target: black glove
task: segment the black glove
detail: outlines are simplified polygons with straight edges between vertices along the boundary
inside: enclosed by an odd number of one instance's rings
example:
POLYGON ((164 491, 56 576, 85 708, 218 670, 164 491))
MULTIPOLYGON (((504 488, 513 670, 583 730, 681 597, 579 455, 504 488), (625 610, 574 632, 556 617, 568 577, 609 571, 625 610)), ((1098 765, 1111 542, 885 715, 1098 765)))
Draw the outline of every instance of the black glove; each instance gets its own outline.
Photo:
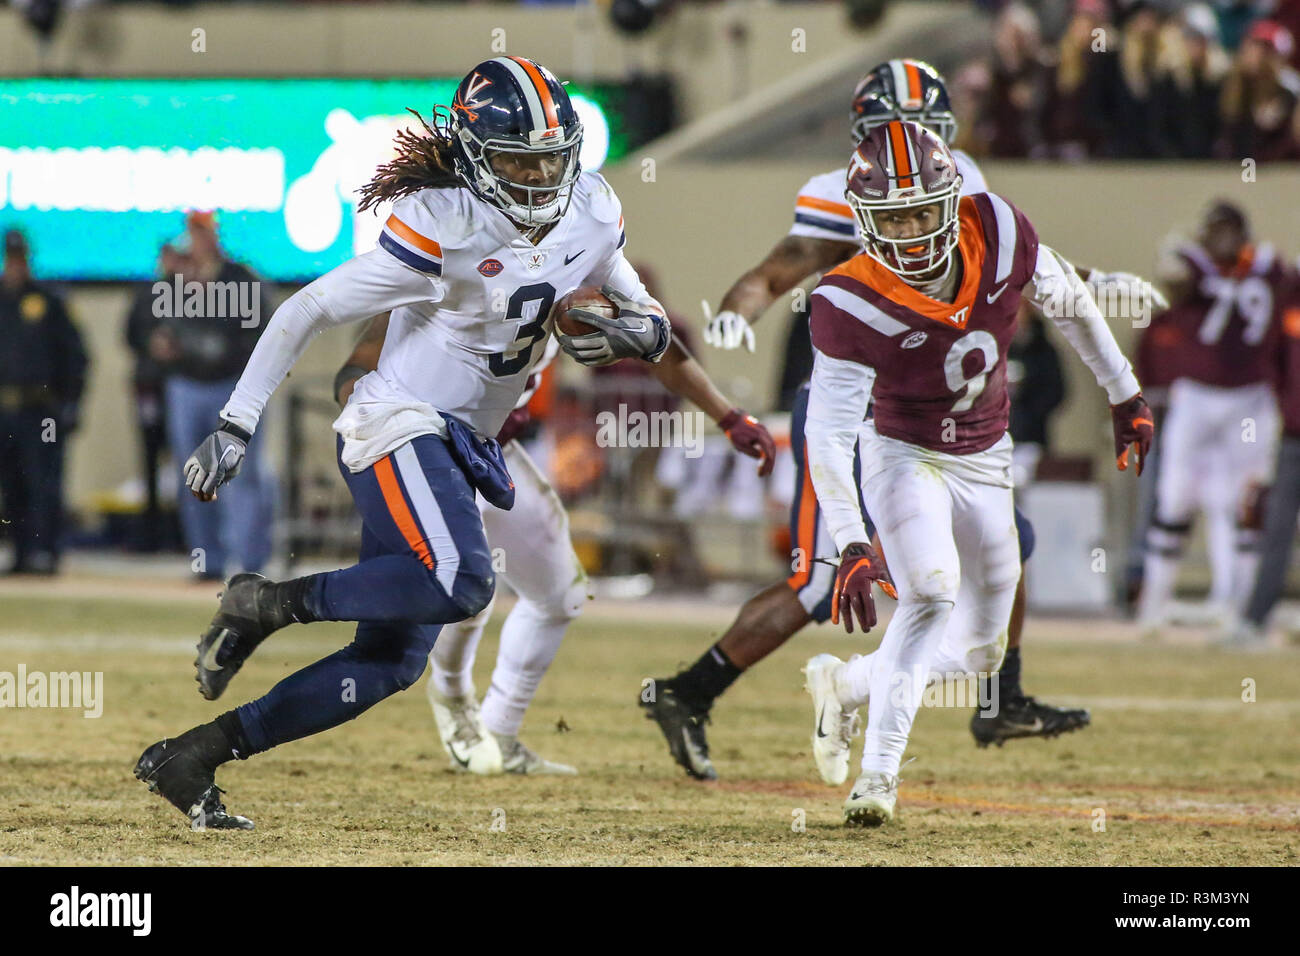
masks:
POLYGON ((645 311, 643 306, 610 287, 603 287, 601 292, 613 301, 618 311, 616 318, 610 319, 585 309, 571 309, 569 314, 586 323, 595 326, 599 331, 579 336, 571 336, 557 332, 556 336, 562 349, 581 364, 589 366, 603 366, 625 358, 637 358, 654 363, 659 361, 671 341, 671 325, 666 317, 651 311, 645 311))

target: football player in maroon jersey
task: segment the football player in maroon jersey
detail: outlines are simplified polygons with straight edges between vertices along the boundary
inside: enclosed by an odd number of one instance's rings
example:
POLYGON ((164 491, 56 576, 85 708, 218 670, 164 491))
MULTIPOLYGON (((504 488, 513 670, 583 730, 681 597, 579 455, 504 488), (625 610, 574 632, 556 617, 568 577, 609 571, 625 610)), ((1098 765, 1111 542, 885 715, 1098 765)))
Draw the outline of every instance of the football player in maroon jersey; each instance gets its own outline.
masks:
MULTIPOLYGON (((742 674, 811 623, 823 623, 831 617, 834 565, 821 561, 833 551, 804 463, 803 426, 807 405, 806 384, 795 399, 791 428, 796 477, 791 517, 792 560, 790 577, 761 591, 746 602, 727 631, 692 664, 674 676, 654 681, 655 694, 643 690, 639 704, 661 729, 674 760, 696 779, 716 779, 705 730, 714 701, 742 674)), ((862 251, 856 220, 843 198, 845 172, 843 168, 811 178, 796 196, 793 226, 763 260, 732 283, 704 332, 705 342, 720 348, 754 347, 751 326, 780 296, 862 251)), ((851 136, 855 145, 871 130, 896 119, 917 122, 950 141, 957 129, 943 77, 931 66, 916 60, 896 59, 877 65, 858 85, 851 102, 851 136)), ((1017 589, 1004 665, 981 695, 1001 701, 996 713, 977 710, 969 726, 979 746, 1025 737, 1051 737, 1086 726, 1091 719, 1088 710, 1053 706, 1024 693, 1020 683, 1020 647, 1025 616, 1024 580, 1017 589)), ((1079 269, 1091 287, 1105 290, 1109 300, 1165 305, 1157 290, 1136 275, 1079 269)), ((988 187, 973 158, 953 150, 965 195, 986 192, 988 187)), ((1016 509, 1022 564, 1033 550, 1033 525, 1016 509)))
POLYGON ((900 762, 923 691, 931 680, 996 672, 1002 661, 1020 568, 1012 492, 1006 357, 1022 295, 1056 323, 1107 393, 1112 408, 1117 466, 1125 470, 1133 443, 1139 472, 1153 436, 1151 417, 1135 377, 1095 302, 1071 265, 1043 243, 1023 213, 993 192, 963 198, 955 159, 940 138, 916 123, 892 122, 869 133, 850 159, 847 192, 866 250, 827 274, 814 292, 810 325, 815 358, 805 435, 811 478, 840 558, 832 620, 869 630, 876 620, 871 587, 886 577, 865 525, 862 502, 877 527, 899 603, 876 652, 845 663, 828 654, 815 656, 804 667, 815 718, 813 754, 824 780, 835 783, 847 777, 852 714, 868 704, 861 773, 844 807, 848 824, 879 825, 893 818, 900 762))
POLYGON ((1196 241, 1177 244, 1163 254, 1159 268, 1173 305, 1154 319, 1149 336, 1170 379, 1167 414, 1162 424, 1161 468, 1156 493, 1156 510, 1147 538, 1139 621, 1151 633, 1166 623, 1177 571, 1195 513, 1205 513, 1212 580, 1207 610, 1221 625, 1229 622, 1249 594, 1258 560, 1258 530, 1246 513, 1251 490, 1264 482, 1276 447, 1277 411, 1270 378, 1278 349, 1278 318, 1283 291, 1290 281, 1290 271, 1270 243, 1253 241, 1245 214, 1230 202, 1213 202, 1202 218, 1196 241))
POLYGON ((1263 503, 1261 557, 1253 586, 1242 617, 1223 642, 1228 647, 1253 648, 1267 643, 1266 622, 1283 590, 1300 513, 1300 283, 1291 283, 1286 292, 1279 325, 1281 344, 1275 355, 1274 374, 1283 427, 1271 487, 1263 503))

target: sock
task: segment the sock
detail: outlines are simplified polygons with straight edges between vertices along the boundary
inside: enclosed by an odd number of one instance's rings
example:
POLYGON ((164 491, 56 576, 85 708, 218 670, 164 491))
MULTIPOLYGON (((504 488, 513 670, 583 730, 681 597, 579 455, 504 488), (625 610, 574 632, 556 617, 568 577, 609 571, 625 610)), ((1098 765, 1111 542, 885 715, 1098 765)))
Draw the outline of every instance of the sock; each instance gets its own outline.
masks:
POLYGON ((246 759, 251 750, 244 735, 243 729, 235 711, 229 711, 208 723, 195 727, 176 738, 176 744, 192 747, 199 758, 213 768, 233 759, 246 759))
MULTIPOLYGON (((1012 700, 1024 696, 1020 683, 1021 661, 1019 647, 1006 650, 1002 665, 996 676, 999 683, 997 700, 1012 700)), ((984 699, 989 700, 993 699, 986 694, 984 699)))
POLYGON ((520 599, 513 608, 503 624, 499 649, 489 688, 483 700, 482 711, 483 721, 490 731, 499 735, 513 737, 519 734, 527 710, 558 651, 572 619, 568 614, 540 607, 526 599, 520 599))
POLYGON ((258 607, 263 619, 277 630, 291 623, 305 623, 320 620, 316 597, 322 575, 309 575, 300 578, 282 582, 270 582, 259 596, 258 607))
POLYGON ((712 704, 743 672, 731 662, 716 643, 690 667, 673 678, 668 683, 670 689, 678 696, 707 710, 712 704))

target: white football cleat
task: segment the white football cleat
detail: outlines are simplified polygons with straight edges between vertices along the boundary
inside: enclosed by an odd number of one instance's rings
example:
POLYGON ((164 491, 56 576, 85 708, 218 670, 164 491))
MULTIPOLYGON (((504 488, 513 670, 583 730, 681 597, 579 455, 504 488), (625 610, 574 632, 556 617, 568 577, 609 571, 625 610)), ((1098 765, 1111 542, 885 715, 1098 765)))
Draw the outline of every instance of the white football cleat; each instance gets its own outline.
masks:
POLYGON ((893 819, 897 796, 898 776, 879 772, 868 771, 861 774, 856 781, 851 792, 844 805, 845 824, 852 826, 877 827, 893 819))
POLYGON ((1223 630, 1213 642, 1214 646, 1224 650, 1237 651, 1260 651, 1269 649, 1269 636, 1266 630, 1257 625, 1245 620, 1240 620, 1230 627, 1223 630))
POLYGON ((833 676, 835 669, 844 663, 831 654, 820 654, 810 659, 802 670, 805 675, 805 688, 812 697, 815 724, 812 739, 813 756, 822 779, 828 784, 835 786, 843 784, 848 777, 851 741, 860 729, 860 720, 857 710, 844 711, 835 690, 833 676))
POLYGON ((535 775, 578 775, 578 770, 572 766, 547 760, 520 742, 517 737, 492 733, 502 755, 504 772, 510 774, 535 775))
POLYGON ((445 696, 436 691, 430 680, 427 692, 443 747, 447 752, 452 770, 483 775, 498 775, 504 772, 502 753, 496 740, 483 723, 476 697, 473 693, 464 697, 445 696))

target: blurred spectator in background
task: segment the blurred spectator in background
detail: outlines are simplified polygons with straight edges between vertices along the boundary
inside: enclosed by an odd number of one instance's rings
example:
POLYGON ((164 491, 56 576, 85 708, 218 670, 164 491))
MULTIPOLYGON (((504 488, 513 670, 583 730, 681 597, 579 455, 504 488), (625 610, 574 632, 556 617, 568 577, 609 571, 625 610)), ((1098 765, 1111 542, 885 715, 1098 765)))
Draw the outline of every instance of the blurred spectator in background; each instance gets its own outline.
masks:
POLYGON ((983 154, 995 157, 1024 157, 1040 153, 1042 136, 1039 120, 1042 112, 1042 102, 1049 80, 1048 66, 1044 59, 1037 15, 1023 3, 1013 2, 1002 8, 994 24, 994 50, 989 70, 987 92, 976 123, 976 136, 983 154))
POLYGON ((1297 134, 1297 103, 1300 99, 1300 77, 1287 63, 1294 50, 1294 40, 1290 32, 1272 20, 1259 20, 1250 27, 1239 49, 1224 85, 1221 97, 1222 131, 1216 151, 1220 157, 1261 161, 1300 158, 1300 138, 1297 134))
POLYGON ((1011 404, 1008 430, 1014 443, 1013 460, 1013 479, 1017 488, 1025 487, 1034 480, 1039 460, 1050 448, 1050 418, 1066 398, 1066 386, 1058 353, 1048 338, 1042 316, 1027 303, 1022 303, 1013 339, 1008 349, 1007 376, 1011 404))
POLYGON ((1276 0, 1213 0, 1217 19, 1220 39, 1226 49, 1236 52, 1253 22, 1268 15, 1275 4, 1276 0))
POLYGON ((1218 106, 1223 82, 1231 63, 1219 40, 1217 20, 1208 4, 1196 3, 1186 8, 1176 29, 1167 34, 1169 42, 1163 53, 1155 93, 1157 105, 1155 117, 1165 155, 1174 158, 1210 158, 1218 136, 1219 122, 1218 106))
MULTIPOLYGON (((155 314, 155 281, 147 281, 138 288, 126 317, 124 333, 126 343, 134 357, 132 387, 136 421, 141 441, 143 476, 146 494, 145 508, 134 545, 140 551, 157 551, 165 537, 158 488, 159 462, 166 448, 165 368, 150 352, 150 339, 164 320, 155 314)), ((190 270, 188 253, 190 248, 188 236, 184 235, 162 246, 159 254, 158 279, 170 284, 190 270)))
POLYGON ((53 574, 57 571, 60 554, 63 460, 67 440, 77 427, 78 407, 84 388, 88 362, 81 338, 60 297, 32 278, 26 238, 15 229, 4 236, 4 264, 0 279, 0 445, 0 490, 15 551, 11 573, 53 574))
MULTIPOLYGON (((1300 38, 1300 0, 1279 0, 1269 17, 1285 28, 1293 39, 1300 38)), ((1294 69, 1300 70, 1300 43, 1295 43, 1288 63, 1294 69)))
MULTIPOLYGON (((273 309, 262 284, 249 269, 226 258, 220 246, 213 215, 191 212, 186 221, 190 252, 183 303, 177 302, 173 287, 161 290, 154 311, 162 320, 149 336, 149 354, 165 374, 166 424, 173 462, 178 468, 214 427, 273 309)), ((189 493, 181 493, 179 504, 183 531, 193 558, 192 569, 199 580, 223 580, 229 557, 235 557, 244 571, 260 571, 271 556, 274 483, 263 463, 267 438, 264 419, 257 439, 250 443, 237 481, 223 487, 215 503, 201 503, 189 493)))
POLYGON ((1054 76, 1047 89, 1044 106, 1043 132, 1046 143, 1045 154, 1058 159, 1077 161, 1099 154, 1110 139, 1110 119, 1115 116, 1115 62, 1116 30, 1110 21, 1110 11, 1104 0, 1077 0, 1072 17, 1058 46, 1054 76))
POLYGON ((1161 43, 1162 19, 1153 4, 1144 0, 1139 0, 1128 7, 1123 25, 1118 55, 1114 102, 1116 112, 1112 118, 1113 128, 1118 134, 1105 150, 1106 155, 1122 158, 1154 158, 1163 155, 1165 151, 1162 140, 1158 98, 1156 94, 1158 61, 1161 43))

